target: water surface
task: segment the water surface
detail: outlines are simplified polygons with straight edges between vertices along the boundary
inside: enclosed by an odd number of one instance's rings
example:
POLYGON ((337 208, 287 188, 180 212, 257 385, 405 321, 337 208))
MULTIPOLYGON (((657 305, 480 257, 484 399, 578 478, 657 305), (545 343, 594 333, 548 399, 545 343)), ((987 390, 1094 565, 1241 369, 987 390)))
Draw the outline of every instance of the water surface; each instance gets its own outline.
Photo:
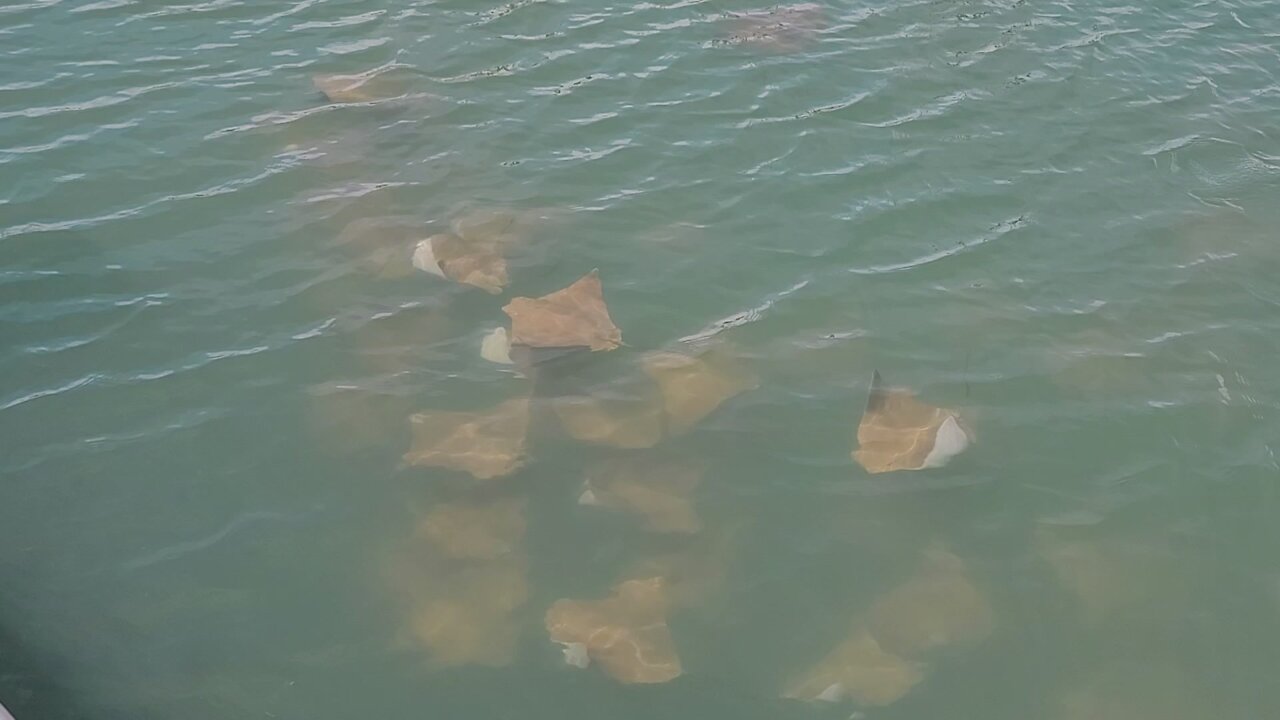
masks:
POLYGON ((14 0, 0 8, 0 702, 28 718, 846 718, 857 709, 879 718, 1258 718, 1276 714, 1280 627, 1275 440, 1280 424, 1277 211, 1280 17, 1265 0, 836 2, 775 37, 741 15, 767 8, 747 2, 243 2, 14 0), (648 352, 723 343, 759 380, 686 433, 643 451, 575 443, 544 413, 534 413, 528 463, 511 477, 480 483, 459 472, 406 465, 412 412, 479 411, 533 391, 530 379, 478 357, 508 298, 545 295, 598 268, 624 348, 565 361, 534 396, 627 390, 648 352), (424 514, 457 499, 523 502, 525 599, 509 618, 518 636, 508 665, 443 667, 415 638, 398 574, 424 514), (992 612, 993 628, 978 641, 935 648, 917 687, 885 708, 791 702, 780 695, 939 548, 959 559, 992 612), (671 683, 636 687, 565 666, 543 627, 543 613, 558 598, 598 599, 645 561, 684 556, 709 589, 669 618, 685 674, 671 683), (959 411, 975 433, 974 446, 943 469, 869 476, 849 456, 875 369, 929 403, 959 411), (638 463, 700 463, 695 536, 655 535, 630 516, 577 505, 584 472, 621 456, 638 463), (532 218, 509 257, 511 285, 498 297, 406 267, 412 243, 474 213, 497 210, 532 218), (369 102, 329 103, 312 86, 316 74, 379 72, 380 89, 369 102))

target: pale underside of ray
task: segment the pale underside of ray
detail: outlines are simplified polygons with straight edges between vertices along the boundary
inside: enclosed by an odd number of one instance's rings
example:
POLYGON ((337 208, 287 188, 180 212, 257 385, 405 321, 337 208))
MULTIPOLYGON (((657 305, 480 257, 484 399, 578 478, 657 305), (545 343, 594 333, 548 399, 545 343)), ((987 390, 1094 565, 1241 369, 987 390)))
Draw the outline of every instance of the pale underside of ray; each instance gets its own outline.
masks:
POLYGON ((855 628, 852 634, 812 668, 792 682, 785 691, 785 697, 803 700, 833 702, 850 700, 863 705, 882 706, 891 704, 904 696, 924 678, 920 666, 883 650, 874 638, 863 628, 855 628))
POLYGON ((757 379, 724 351, 714 349, 696 357, 672 352, 656 352, 646 355, 642 362, 644 370, 659 384, 669 432, 676 434, 686 432, 728 400, 743 392, 757 387, 757 379))
POLYGON ((667 603, 664 584, 660 577, 625 581, 618 585, 611 597, 599 601, 559 600, 547 610, 546 625, 551 640, 566 647, 566 661, 582 667, 587 660, 596 662, 610 675, 621 682, 639 684, 667 682, 679 676, 683 671, 666 621, 667 603))
POLYGON ((525 500, 512 498, 503 498, 486 502, 458 502, 438 504, 429 511, 418 526, 418 535, 430 543, 445 556, 456 559, 491 560, 516 552, 521 546, 526 531, 525 500))
POLYGON ((481 344, 481 357, 486 360, 497 364, 512 365, 513 361, 510 354, 511 348, 509 337, 505 328, 499 327, 484 337, 481 344))
POLYGON ((413 436, 412 446, 404 458, 407 463, 417 466, 434 466, 463 471, 483 480, 509 475, 521 467, 525 457, 525 444, 529 420, 529 402, 526 397, 507 401, 490 411, 482 413, 438 411, 420 412, 410 417, 413 436))
POLYGON ((1134 612, 1150 617, 1156 606, 1167 608, 1183 595, 1183 573, 1179 572, 1170 549, 1159 544, 1153 547, 1128 537, 1118 540, 1090 536, 1082 537, 1073 535, 1068 528, 1041 528, 1037 530, 1036 544, 1037 552, 1047 563, 1058 583, 1071 594, 1087 622, 1098 623, 1120 614, 1134 612))
POLYGON ((908 390, 882 388, 878 371, 874 377, 866 409, 856 432, 857 448, 851 456, 870 473, 879 473, 940 467, 968 446, 970 439, 954 411, 925 404, 916 399, 908 390))
POLYGON ((921 565, 913 576, 877 599, 868 613, 867 626, 880 645, 888 651, 906 658, 923 659, 931 652, 945 648, 972 646, 984 640, 994 629, 994 613, 986 596, 972 581, 962 560, 941 547, 933 546, 928 549, 921 565))
POLYGON ((604 299, 598 272, 594 270, 569 286, 539 298, 516 297, 502 309, 512 319, 511 344, 535 348, 566 348, 585 347, 595 351, 613 350, 621 345, 621 332, 611 320, 604 299))
POLYGON ((639 460, 626 459, 600 462, 588 470, 583 492, 578 500, 581 504, 598 506, 630 513, 642 518, 644 528, 655 533, 678 534, 697 533, 703 527, 693 504, 693 494, 700 480, 701 472, 698 467, 673 463, 656 463, 639 460))
POLYGON ((663 408, 658 400, 646 398, 632 399, 603 399, 586 396, 559 399, 553 407, 565 430, 573 438, 583 442, 620 448, 639 449, 654 447, 663 438, 664 426, 663 408))

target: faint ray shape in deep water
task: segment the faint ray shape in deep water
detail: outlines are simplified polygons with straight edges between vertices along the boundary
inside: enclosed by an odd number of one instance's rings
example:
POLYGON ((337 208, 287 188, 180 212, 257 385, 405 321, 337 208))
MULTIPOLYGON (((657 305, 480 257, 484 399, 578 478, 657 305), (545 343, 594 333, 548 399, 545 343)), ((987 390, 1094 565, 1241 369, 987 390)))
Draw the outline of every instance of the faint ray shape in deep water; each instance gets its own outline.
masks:
POLYGON ((494 560, 521 551, 527 528, 525 513, 527 502, 524 498, 508 498, 463 500, 435 504, 418 525, 416 535, 429 542, 447 557, 457 560, 494 560))
POLYGON ((433 539, 416 534, 383 564, 388 586, 404 606, 408 616, 402 636, 427 652, 431 668, 440 669, 470 666, 503 667, 514 661, 522 631, 515 612, 528 601, 528 558, 521 552, 510 552, 491 559, 466 558, 461 560, 445 556, 433 539))
POLYGON ((931 659, 942 651, 976 646, 989 638, 995 629, 995 611, 986 595, 973 580, 967 565, 963 560, 941 545, 932 545, 926 548, 918 567, 908 579, 881 595, 868 610, 867 627, 883 648, 899 656, 919 660, 931 659))
POLYGON ((694 493, 702 479, 702 467, 699 463, 661 462, 629 457, 619 457, 597 463, 587 469, 578 504, 618 511, 638 517, 644 529, 652 533, 686 535, 698 533, 704 527, 694 504, 694 493))
POLYGON ((413 433, 413 444, 403 459, 410 465, 442 467, 469 473, 480 481, 511 475, 525 464, 530 401, 525 397, 506 401, 490 411, 473 412, 423 411, 409 417, 413 433))
POLYGON ((848 700, 864 705, 875 706, 887 706, 904 697, 924 679, 923 667, 884 651, 870 634, 864 628, 855 628, 851 635, 839 644, 814 666, 791 681, 783 691, 783 696, 791 699, 818 702, 836 703, 848 700))
POLYGON ((644 449, 654 447, 663 439, 665 432, 664 410, 660 398, 653 388, 647 388, 637 393, 621 393, 608 396, 572 396, 557 398, 553 403, 553 408, 567 434, 579 442, 629 449, 644 449))

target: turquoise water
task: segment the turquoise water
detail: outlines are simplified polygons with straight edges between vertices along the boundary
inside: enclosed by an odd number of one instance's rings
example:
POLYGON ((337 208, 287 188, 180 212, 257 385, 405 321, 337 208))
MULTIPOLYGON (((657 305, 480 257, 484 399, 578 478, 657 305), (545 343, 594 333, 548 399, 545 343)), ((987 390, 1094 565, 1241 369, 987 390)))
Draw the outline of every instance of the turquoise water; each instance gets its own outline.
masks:
POLYGON ((1277 475, 1280 224, 1280 17, 1266 0, 840 2, 762 17, 751 2, 242 2, 11 0, 0 8, 0 701, 19 718, 843 718, 1260 719, 1280 710, 1280 583, 1277 475), (756 379, 685 433, 625 451, 569 438, 553 410, 564 395, 646 393, 648 352, 694 353, 712 344, 756 379), (554 601, 604 599, 618 581, 650 575, 656 561, 682 595, 665 616, 684 673, 666 684, 623 685, 598 660, 584 671, 565 665, 543 622, 554 601), (501 564, 513 606, 475 621, 479 662, 458 661, 413 628, 432 594, 459 592, 465 610, 487 599, 445 570, 420 526, 434 509, 514 503, 527 530, 496 559, 454 565, 501 564), (526 368, 489 363, 478 353, 511 297, 549 294, 596 268, 624 346, 526 368), (945 467, 870 475, 850 457, 874 370, 926 403, 958 412, 974 442, 945 467), (500 480, 406 462, 414 412, 486 410, 532 396, 525 465, 500 480), (584 476, 604 463, 697 468, 697 533, 655 533, 633 514, 577 504, 584 476), (786 700, 792 682, 865 627, 921 677, 894 702, 786 700), (416 241, 494 215, 518 219, 506 256, 511 284, 498 296, 413 269, 416 241), (948 576, 990 614, 987 628, 950 584, 925 604, 896 602, 941 553, 962 569, 948 576), (312 82, 323 73, 372 73, 364 101, 328 103, 312 82), (898 651, 875 617, 894 625, 947 628, 926 651, 898 651))

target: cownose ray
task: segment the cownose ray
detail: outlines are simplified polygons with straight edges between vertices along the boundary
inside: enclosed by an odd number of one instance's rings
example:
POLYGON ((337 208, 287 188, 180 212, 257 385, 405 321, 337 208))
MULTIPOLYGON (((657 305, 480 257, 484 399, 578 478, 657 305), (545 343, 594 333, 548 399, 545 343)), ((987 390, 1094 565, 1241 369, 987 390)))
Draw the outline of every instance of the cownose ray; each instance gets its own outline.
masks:
POLYGON ((429 237, 419 242, 413 252, 412 260, 413 266, 425 272, 463 284, 479 288, 491 294, 500 294, 509 282, 508 267, 499 244, 487 242, 471 242, 451 233, 441 233, 429 237))
POLYGON ((875 371, 865 410, 856 432, 856 447, 851 456, 871 474, 941 467, 969 446, 970 435, 961 424, 955 411, 926 404, 916 399, 909 390, 884 388, 879 372, 875 371))
POLYGON ((523 552, 507 553, 494 560, 456 559, 446 555, 432 542, 416 534, 407 543, 387 558, 384 569, 389 589, 402 600, 407 619, 401 637, 426 652, 431 665, 438 668, 474 665, 496 667, 506 665, 513 659, 522 630, 514 614, 528 599, 528 562, 523 552))
POLYGON ((412 445, 403 458, 409 465, 442 467, 467 472, 477 479, 484 480, 510 475, 524 464, 530 409, 529 398, 516 398, 504 402, 490 410, 481 412, 425 411, 411 415, 412 445))
POLYGON ((545 215, 531 211, 523 212, 499 208, 466 211, 455 216, 450 224, 450 231, 434 235, 418 242, 413 254, 413 265, 422 271, 498 294, 509 284, 508 266, 505 257, 506 251, 524 235, 532 221, 545 215))
POLYGON ((659 386, 669 433, 676 434, 686 432, 728 400, 743 392, 756 388, 758 384, 757 378, 723 348, 714 347, 696 356, 664 351, 648 353, 642 360, 643 369, 659 386))
POLYGON ((667 624, 668 603, 665 583, 660 577, 626 580, 615 587, 610 597, 593 601, 562 599, 555 602, 546 613, 545 624, 551 640, 564 647, 566 662, 584 668, 593 660, 616 680, 629 684, 647 684, 669 682, 682 674, 681 662, 667 624))
POLYGON ((646 531, 662 534, 693 534, 702 529, 702 523, 694 507, 693 494, 701 479, 701 468, 696 465, 671 462, 655 462, 637 458, 617 458, 597 463, 587 470, 584 488, 579 497, 579 504, 602 507, 639 516, 646 531))
POLYGON ((418 524, 417 536, 424 539, 445 556, 453 559, 492 560, 517 552, 521 547, 526 531, 525 500, 520 498, 501 498, 487 501, 467 500, 435 504, 418 524))
POLYGON ((516 297, 502 309, 511 319, 510 341, 512 345, 533 348, 588 348, 593 351, 607 351, 617 349, 622 343, 621 333, 610 317, 604 298, 598 271, 594 270, 567 287, 538 298, 516 297))
POLYGON ((912 576, 877 599, 867 613, 867 627, 876 640, 887 651, 909 659, 924 659, 933 651, 949 648, 973 646, 990 636, 994 626, 994 612, 986 596, 973 581, 963 560, 936 543, 926 549, 921 564, 912 576))
POLYGON ((843 640, 813 667, 793 680, 784 691, 784 696, 793 699, 836 703, 851 700, 859 704, 873 706, 886 706, 902 698, 924 678, 922 666, 885 651, 871 634, 863 627, 856 626, 848 637, 843 640))
POLYGON ((599 397, 587 395, 558 398, 552 406, 564 429, 574 439, 587 443, 627 449, 641 449, 652 448, 660 442, 664 434, 665 424, 663 407, 660 399, 655 395, 636 397, 599 397))

